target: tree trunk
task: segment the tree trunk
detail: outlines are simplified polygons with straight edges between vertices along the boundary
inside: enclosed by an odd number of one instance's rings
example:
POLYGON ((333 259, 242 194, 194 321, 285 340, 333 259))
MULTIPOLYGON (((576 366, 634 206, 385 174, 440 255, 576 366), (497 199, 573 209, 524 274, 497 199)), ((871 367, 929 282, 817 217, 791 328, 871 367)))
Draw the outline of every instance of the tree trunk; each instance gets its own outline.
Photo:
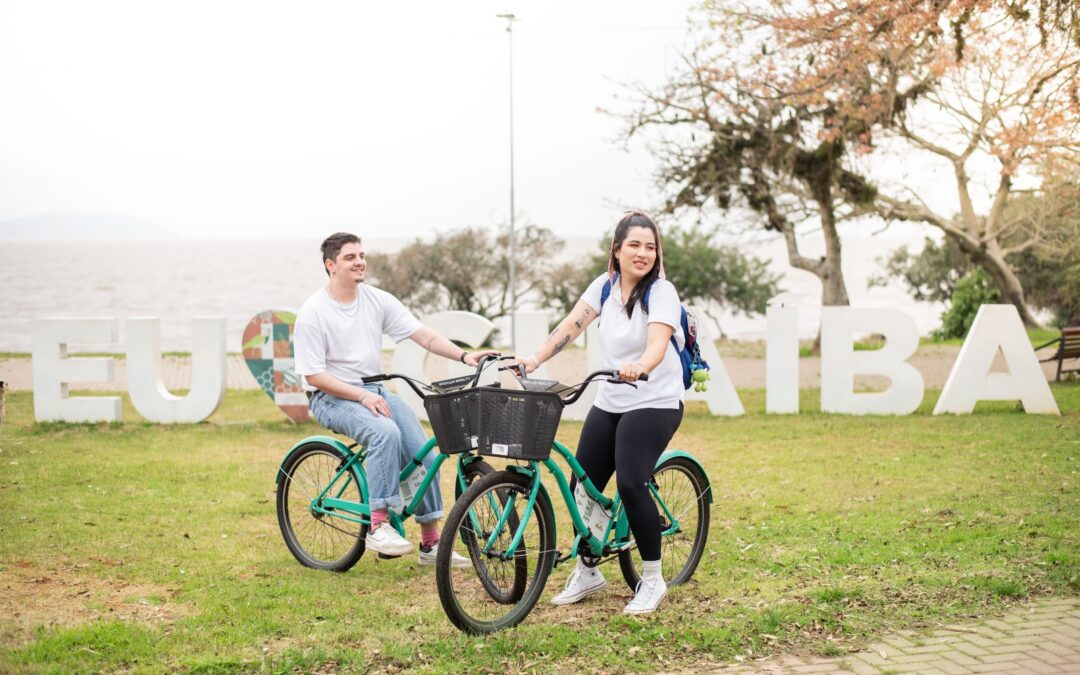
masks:
POLYGON ((1015 306, 1025 326, 1029 328, 1037 328, 1041 325, 1034 317, 1027 305, 1023 288, 1018 278, 1006 261, 996 242, 991 242, 985 247, 972 248, 970 242, 960 239, 956 239, 961 249, 967 253, 972 260, 990 276, 992 282, 1001 294, 1003 301, 1015 306))
MULTIPOLYGON (((835 214, 832 201, 831 179, 827 181, 819 181, 814 193, 818 204, 825 246, 825 255, 821 262, 819 277, 822 283, 822 306, 846 306, 850 305, 842 270, 841 240, 836 228, 835 214)), ((812 349, 812 353, 819 356, 821 345, 821 329, 820 324, 812 349)))
POLYGON ((841 241, 836 229, 834 213, 831 203, 822 205, 821 209, 822 217, 822 226, 825 242, 825 256, 822 260, 821 272, 819 276, 822 282, 822 306, 846 306, 850 304, 843 275, 841 264, 841 241))

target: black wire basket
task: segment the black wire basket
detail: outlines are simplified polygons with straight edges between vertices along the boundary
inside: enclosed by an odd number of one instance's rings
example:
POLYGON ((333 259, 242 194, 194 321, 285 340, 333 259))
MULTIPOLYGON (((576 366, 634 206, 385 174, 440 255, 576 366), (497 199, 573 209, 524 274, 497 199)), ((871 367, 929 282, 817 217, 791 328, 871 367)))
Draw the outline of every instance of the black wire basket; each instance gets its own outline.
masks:
POLYGON ((483 387, 479 391, 479 434, 477 450, 482 455, 512 459, 541 461, 549 457, 562 414, 563 402, 558 394, 547 391, 522 391, 483 387))
POLYGON ((440 451, 444 454, 459 454, 476 448, 479 428, 479 407, 480 391, 477 387, 464 390, 441 394, 428 395, 424 400, 424 405, 440 451))

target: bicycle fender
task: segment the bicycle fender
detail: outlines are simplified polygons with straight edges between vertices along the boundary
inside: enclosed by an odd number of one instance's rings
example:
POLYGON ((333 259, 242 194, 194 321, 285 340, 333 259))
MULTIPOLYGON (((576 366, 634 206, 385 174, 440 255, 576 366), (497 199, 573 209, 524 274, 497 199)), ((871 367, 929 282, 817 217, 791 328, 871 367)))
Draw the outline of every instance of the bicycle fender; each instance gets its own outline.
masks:
MULTIPOLYGON (((317 442, 330 446, 339 451, 342 457, 346 457, 352 454, 346 445, 338 439, 323 435, 316 435, 307 437, 296 443, 286 454, 281 463, 275 477, 275 484, 279 483, 282 473, 281 469, 292 454, 304 445, 317 442)), ((363 494, 367 495, 366 474, 359 462, 356 466, 359 474, 362 480, 363 494)))
POLYGON ((713 491, 711 488, 711 481, 701 462, 694 456, 682 450, 670 450, 664 452, 657 461, 656 465, 657 467, 668 459, 676 457, 682 457, 688 459, 699 468, 706 481, 707 495, 707 503, 713 503, 713 491))

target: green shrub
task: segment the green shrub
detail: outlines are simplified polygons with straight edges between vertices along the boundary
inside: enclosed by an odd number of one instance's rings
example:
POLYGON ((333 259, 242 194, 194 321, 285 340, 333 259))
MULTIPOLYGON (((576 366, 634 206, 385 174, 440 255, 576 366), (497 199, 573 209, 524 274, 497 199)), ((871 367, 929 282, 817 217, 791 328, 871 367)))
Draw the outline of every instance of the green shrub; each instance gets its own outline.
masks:
POLYGON ((1000 292, 991 282, 987 274, 980 269, 968 273, 956 283, 949 307, 941 316, 942 326, 933 332, 932 337, 938 340, 964 337, 968 332, 981 305, 996 302, 1000 299, 1000 292))

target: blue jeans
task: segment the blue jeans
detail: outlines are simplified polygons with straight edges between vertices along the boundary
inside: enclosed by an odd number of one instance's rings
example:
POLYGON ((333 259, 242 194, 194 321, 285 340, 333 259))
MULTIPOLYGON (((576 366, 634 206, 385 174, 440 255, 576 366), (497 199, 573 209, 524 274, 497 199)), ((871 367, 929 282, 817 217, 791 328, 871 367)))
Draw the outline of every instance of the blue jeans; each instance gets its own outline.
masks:
MULTIPOLYGON (((380 384, 364 384, 361 388, 382 396, 388 403, 392 417, 377 416, 356 401, 342 399, 320 391, 315 392, 310 402, 310 409, 318 421, 336 433, 348 436, 367 449, 367 456, 364 463, 369 489, 369 504, 372 510, 391 509, 400 513, 404 507, 399 486, 400 472, 428 440, 415 414, 403 401, 380 384)), ((430 487, 423 496, 415 514, 417 523, 427 523, 443 517, 441 494, 437 473, 430 487)), ((436 454, 431 451, 422 462, 429 473, 436 454)))

